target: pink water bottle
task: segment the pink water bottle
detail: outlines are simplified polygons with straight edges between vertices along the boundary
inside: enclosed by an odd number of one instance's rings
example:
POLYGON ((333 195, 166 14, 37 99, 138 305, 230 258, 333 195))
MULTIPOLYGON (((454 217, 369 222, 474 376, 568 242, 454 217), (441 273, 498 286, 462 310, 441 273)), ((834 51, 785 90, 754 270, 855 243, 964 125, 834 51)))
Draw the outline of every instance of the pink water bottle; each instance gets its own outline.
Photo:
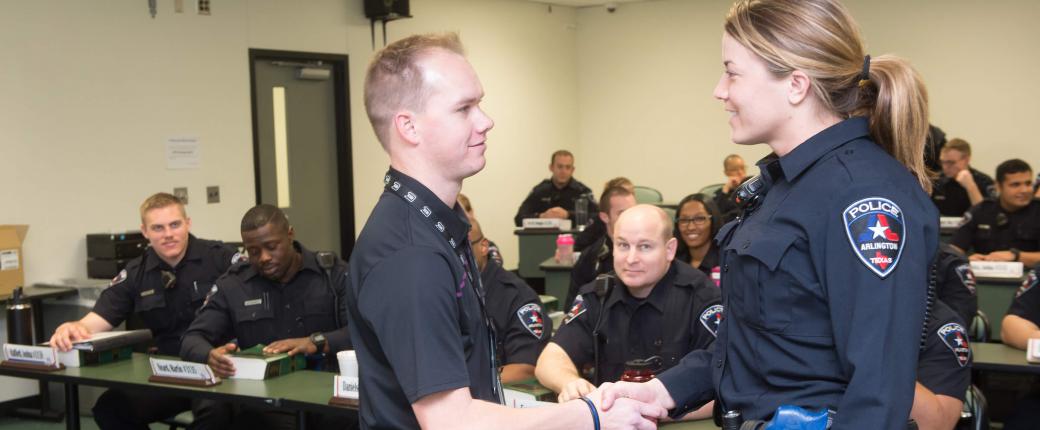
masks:
POLYGON ((556 252, 554 258, 557 263, 574 264, 574 250, 575 238, 570 234, 559 234, 556 240, 556 252))

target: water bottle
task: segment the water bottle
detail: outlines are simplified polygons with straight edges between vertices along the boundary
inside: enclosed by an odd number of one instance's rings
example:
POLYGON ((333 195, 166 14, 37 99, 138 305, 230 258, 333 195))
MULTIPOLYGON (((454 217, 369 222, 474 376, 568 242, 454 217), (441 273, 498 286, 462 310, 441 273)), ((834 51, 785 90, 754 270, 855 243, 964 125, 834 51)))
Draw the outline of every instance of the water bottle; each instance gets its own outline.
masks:
POLYGON ((559 234, 556 240, 556 250, 554 258, 557 263, 568 264, 574 264, 574 251, 573 251, 575 240, 571 234, 559 234))
POLYGON ((8 342, 13 344, 34 345, 32 334, 33 325, 32 314, 32 307, 30 303, 24 300, 22 287, 18 287, 13 291, 12 298, 7 307, 7 328, 8 342))
POLYGON ((586 196, 582 195, 575 200, 574 215, 576 225, 574 227, 579 230, 583 230, 588 222, 588 214, 587 210, 588 204, 588 200, 586 196))

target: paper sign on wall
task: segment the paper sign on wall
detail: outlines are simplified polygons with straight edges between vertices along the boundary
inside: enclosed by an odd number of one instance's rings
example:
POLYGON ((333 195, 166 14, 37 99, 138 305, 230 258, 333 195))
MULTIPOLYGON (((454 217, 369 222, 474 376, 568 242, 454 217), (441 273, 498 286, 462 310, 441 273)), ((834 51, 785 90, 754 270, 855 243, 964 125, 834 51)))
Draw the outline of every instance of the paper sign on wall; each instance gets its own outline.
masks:
POLYGON ((199 168, 201 163, 200 140, 198 137, 184 136, 179 137, 171 137, 166 140, 166 156, 168 169, 195 169, 199 168))

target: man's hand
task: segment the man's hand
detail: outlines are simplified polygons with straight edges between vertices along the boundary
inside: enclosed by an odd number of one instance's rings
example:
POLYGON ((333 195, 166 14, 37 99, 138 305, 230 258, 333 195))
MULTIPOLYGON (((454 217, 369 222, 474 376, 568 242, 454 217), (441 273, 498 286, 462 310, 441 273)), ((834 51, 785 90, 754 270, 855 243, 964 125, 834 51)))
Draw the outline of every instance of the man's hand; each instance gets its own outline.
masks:
POLYGON ((601 429, 657 429, 657 421, 667 417, 667 409, 655 404, 638 401, 630 398, 618 398, 613 401, 610 408, 605 408, 601 395, 603 390, 596 390, 587 396, 596 406, 599 411, 601 429))
POLYGON ((549 218, 566 219, 569 215, 568 211, 562 208, 557 206, 549 209, 539 215, 540 218, 549 218))
POLYGON ((963 187, 967 187, 969 183, 974 184, 974 179, 969 169, 965 169, 958 172, 954 179, 963 187))
POLYGON ((968 258, 972 260, 991 261, 1000 262, 1009 262, 1014 261, 1015 258, 1013 253, 1009 251, 995 251, 987 254, 975 254, 968 258), (979 257, 978 259, 972 258, 978 255, 979 257))
POLYGON ((663 384, 657 379, 653 379, 645 383, 632 383, 628 382, 606 383, 602 384, 597 391, 602 398, 602 408, 609 411, 619 399, 631 399, 640 402, 658 406, 666 411, 675 407, 675 402, 672 398, 663 384))
POLYGON ((92 332, 87 326, 79 321, 71 321, 62 324, 56 329, 49 342, 52 347, 56 348, 60 351, 65 352, 71 350, 73 342, 88 339, 91 337, 92 332))
POLYGON ((985 261, 987 256, 988 255, 984 254, 974 253, 976 254, 972 254, 968 257, 970 261, 985 261))
POLYGON ((218 377, 225 378, 231 377, 235 374, 235 370, 233 362, 227 354, 232 353, 238 350, 237 344, 229 343, 223 346, 214 348, 210 350, 207 363, 218 377))
POLYGON ((314 354, 318 352, 317 347, 308 337, 302 338, 295 338, 276 341, 268 345, 263 349, 263 353, 268 354, 282 353, 286 352, 291 356, 301 353, 305 355, 314 354))
POLYGON ((729 194, 733 190, 740 186, 744 178, 737 176, 728 176, 726 181, 723 185, 722 190, 724 194, 729 194))
POLYGON ((593 392, 596 388, 592 383, 582 378, 578 378, 566 384, 561 390, 558 396, 558 402, 562 403, 579 398, 593 392))

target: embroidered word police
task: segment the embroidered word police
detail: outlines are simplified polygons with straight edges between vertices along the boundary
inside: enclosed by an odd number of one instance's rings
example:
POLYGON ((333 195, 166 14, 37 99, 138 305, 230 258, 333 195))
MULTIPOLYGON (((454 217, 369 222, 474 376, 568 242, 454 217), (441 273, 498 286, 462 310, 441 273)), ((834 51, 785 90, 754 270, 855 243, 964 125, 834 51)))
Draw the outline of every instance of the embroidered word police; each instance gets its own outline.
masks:
POLYGON ((899 207, 887 198, 871 197, 853 203, 842 213, 849 241, 859 259, 871 270, 879 276, 884 277, 891 273, 898 263, 905 240, 903 233, 905 220, 899 207))
POLYGON ((967 365, 971 356, 971 352, 965 329, 959 323, 948 323, 939 328, 937 333, 947 347, 953 352, 957 359, 960 366, 963 367, 967 365))
POLYGON ((537 338, 541 338, 544 331, 544 322, 539 304, 534 303, 528 303, 517 310, 517 316, 528 331, 537 338))
POLYGON ((723 305, 717 304, 707 308, 700 316, 700 320, 703 326, 715 337, 717 337, 718 330, 724 317, 723 305))

